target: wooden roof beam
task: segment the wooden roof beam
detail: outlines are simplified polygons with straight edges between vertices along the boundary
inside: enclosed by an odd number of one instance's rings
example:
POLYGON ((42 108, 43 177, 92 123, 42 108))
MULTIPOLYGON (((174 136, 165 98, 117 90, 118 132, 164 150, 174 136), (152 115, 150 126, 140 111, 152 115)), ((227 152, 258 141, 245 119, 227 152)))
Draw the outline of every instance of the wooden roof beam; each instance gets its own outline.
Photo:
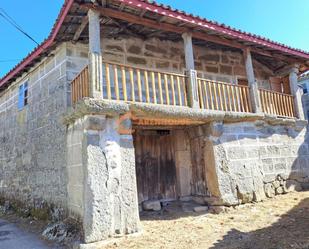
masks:
POLYGON ((72 14, 68 14, 67 17, 68 18, 82 18, 86 16, 88 14, 80 13, 76 13, 72 14))
MULTIPOLYGON (((162 22, 163 23, 158 23, 158 21, 153 20, 145 18, 131 14, 107 8, 104 8, 90 4, 83 4, 82 6, 99 11, 102 15, 130 22, 151 28, 165 31, 170 32, 181 34, 188 32, 192 32, 192 37, 198 39, 204 40, 226 46, 231 47, 237 48, 243 50, 249 47, 241 43, 233 40, 233 41, 219 37, 207 34, 203 32, 195 32, 194 30, 184 27, 162 22)), ((265 56, 278 58, 279 59, 283 59, 292 63, 297 60, 292 60, 284 56, 276 55, 262 49, 250 47, 251 51, 265 56)))
MULTIPOLYGON (((174 25, 166 23, 158 23, 157 21, 148 19, 130 14, 128 13, 121 12, 111 9, 107 9, 92 5, 93 4, 84 4, 83 6, 99 11, 102 15, 130 22, 148 27, 155 29, 171 32, 181 34, 191 31, 187 28, 183 27, 178 27, 174 25)), ((223 45, 235 47, 242 49, 246 47, 236 42, 226 40, 213 36, 211 36, 201 32, 193 32, 193 37, 209 41, 218 43, 223 45)))
POLYGON ((175 25, 178 27, 184 26, 188 23, 185 22, 179 22, 179 23, 175 25))
POLYGON ((147 11, 148 10, 144 9, 140 12, 139 16, 141 17, 145 16, 144 15, 147 11))
POLYGON ((123 4, 122 2, 119 7, 119 11, 123 11, 123 10, 125 6, 124 2, 123 4))
POLYGON ((72 40, 74 44, 76 42, 77 42, 81 34, 87 25, 89 21, 87 14, 86 16, 84 16, 80 25, 76 31, 72 40))
POLYGON ((160 23, 166 20, 168 18, 165 16, 161 16, 163 17, 158 18, 157 22, 160 23))
POLYGON ((147 38, 151 38, 164 32, 165 31, 160 30, 156 30, 158 31, 155 31, 151 33, 148 35, 147 34, 147 38))

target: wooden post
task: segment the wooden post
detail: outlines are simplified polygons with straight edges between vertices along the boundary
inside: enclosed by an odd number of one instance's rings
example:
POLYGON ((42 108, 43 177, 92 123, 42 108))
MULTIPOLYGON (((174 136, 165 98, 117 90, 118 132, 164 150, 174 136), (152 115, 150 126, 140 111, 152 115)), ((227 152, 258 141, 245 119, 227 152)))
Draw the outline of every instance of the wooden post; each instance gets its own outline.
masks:
POLYGON ((298 67, 299 66, 295 65, 291 68, 289 76, 289 80, 291 92, 292 96, 293 94, 294 99, 295 113, 296 117, 302 120, 304 120, 305 119, 304 114, 302 102, 302 90, 298 85, 298 71, 299 73, 298 67))
POLYGON ((192 38, 192 34, 190 33, 185 33, 182 35, 184 42, 184 50, 185 54, 186 72, 187 80, 188 102, 190 107, 195 108, 200 108, 198 96, 197 76, 197 72, 194 69, 194 58, 193 51, 192 38))
POLYGON ((244 50, 244 55, 246 71, 248 81, 250 92, 250 98, 252 109, 254 113, 258 113, 262 112, 261 103, 259 95, 258 85, 255 79, 254 72, 251 55, 250 49, 249 48, 244 50))
POLYGON ((103 87, 102 64, 102 60, 100 40, 100 14, 95 11, 90 9, 88 12, 89 24, 89 76, 90 81, 89 88, 90 98, 103 99, 103 87))

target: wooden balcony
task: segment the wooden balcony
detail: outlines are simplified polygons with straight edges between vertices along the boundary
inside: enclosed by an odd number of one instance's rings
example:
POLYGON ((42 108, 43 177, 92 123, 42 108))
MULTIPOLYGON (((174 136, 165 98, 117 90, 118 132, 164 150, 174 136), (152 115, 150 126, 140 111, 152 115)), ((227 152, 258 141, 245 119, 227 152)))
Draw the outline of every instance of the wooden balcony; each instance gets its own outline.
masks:
POLYGON ((89 68, 87 65, 77 76, 72 82, 71 85, 71 98, 72 104, 74 104, 85 97, 89 97, 89 68))
MULTIPOLYGON (((103 99, 130 102, 137 102, 166 105, 179 106, 189 106, 188 95, 188 89, 186 85, 188 81, 186 76, 181 74, 166 72, 149 69, 130 66, 117 63, 105 62, 103 64, 103 99)), ((252 112, 249 87, 204 79, 197 77, 197 89, 200 108, 204 109, 221 111, 242 112, 248 113, 252 112)), ((295 117, 293 96, 263 89, 259 89, 259 93, 263 112, 266 113, 284 117, 295 117)), ((72 104, 73 104, 85 97, 89 97, 89 70, 87 65, 81 72, 72 82, 71 87, 72 104)))
MULTIPOLYGON (((138 102, 167 105, 188 106, 187 97, 187 92, 185 84, 186 80, 186 76, 181 74, 171 73, 141 68, 115 63, 103 62, 103 99, 133 102, 138 102)), ((88 78, 88 66, 72 81, 72 104, 85 97, 90 93, 84 89, 88 88, 85 84, 89 84, 88 78)))
POLYGON ((204 79, 198 78, 198 87, 200 106, 203 109, 207 109, 224 111, 245 112, 252 112, 251 101, 250 103, 249 87, 224 83, 225 82, 216 82, 204 79))
POLYGON ((259 89, 260 96, 262 107, 263 112, 266 113, 284 117, 295 117, 294 99, 293 95, 286 94, 268 90, 263 89, 259 89))

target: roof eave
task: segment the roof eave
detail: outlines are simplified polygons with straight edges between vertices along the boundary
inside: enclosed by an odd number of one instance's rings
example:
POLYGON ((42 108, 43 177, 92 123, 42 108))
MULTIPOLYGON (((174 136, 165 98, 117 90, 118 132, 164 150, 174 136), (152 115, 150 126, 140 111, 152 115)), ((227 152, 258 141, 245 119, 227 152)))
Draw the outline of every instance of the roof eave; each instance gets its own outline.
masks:
POLYGON ((47 39, 45 40, 37 47, 24 59, 18 64, 2 78, 0 80, 0 88, 4 87, 16 74, 22 70, 37 57, 43 53, 45 51, 53 44, 58 33, 62 25, 65 18, 71 7, 74 2, 74 0, 66 0, 63 6, 62 7, 54 26, 47 39))
POLYGON ((128 6, 129 6, 148 10, 158 14, 177 19, 181 21, 196 25, 206 29, 212 30, 225 35, 228 35, 234 38, 240 39, 245 41, 250 42, 270 48, 299 57, 309 60, 309 53, 301 50, 292 48, 269 40, 270 39, 263 38, 259 36, 248 34, 239 30, 236 30, 229 27, 222 27, 223 25, 216 24, 200 17, 195 16, 182 12, 176 10, 172 10, 167 7, 165 8, 155 3, 150 3, 144 0, 118 0, 128 6))

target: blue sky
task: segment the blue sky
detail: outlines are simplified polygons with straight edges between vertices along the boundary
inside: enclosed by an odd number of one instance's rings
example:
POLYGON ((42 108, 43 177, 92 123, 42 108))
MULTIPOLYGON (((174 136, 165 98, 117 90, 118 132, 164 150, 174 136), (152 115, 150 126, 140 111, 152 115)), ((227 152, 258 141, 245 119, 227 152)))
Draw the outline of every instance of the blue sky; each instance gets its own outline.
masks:
MULTIPOLYGON (((309 51, 309 0, 189 0, 159 0, 158 2, 170 5, 176 8, 213 20, 226 24, 239 29, 264 36, 271 39, 285 44, 294 47, 309 51)), ((63 3, 63 0, 54 0, 50 1, 40 0, 32 0, 30 1, 18 1, 17 5, 15 1, 1 1, 0 8, 4 9, 25 30, 36 40, 40 42, 47 37, 54 22, 63 3)), ((0 16, 0 78, 7 72, 33 49, 36 45, 10 25, 0 16)))

